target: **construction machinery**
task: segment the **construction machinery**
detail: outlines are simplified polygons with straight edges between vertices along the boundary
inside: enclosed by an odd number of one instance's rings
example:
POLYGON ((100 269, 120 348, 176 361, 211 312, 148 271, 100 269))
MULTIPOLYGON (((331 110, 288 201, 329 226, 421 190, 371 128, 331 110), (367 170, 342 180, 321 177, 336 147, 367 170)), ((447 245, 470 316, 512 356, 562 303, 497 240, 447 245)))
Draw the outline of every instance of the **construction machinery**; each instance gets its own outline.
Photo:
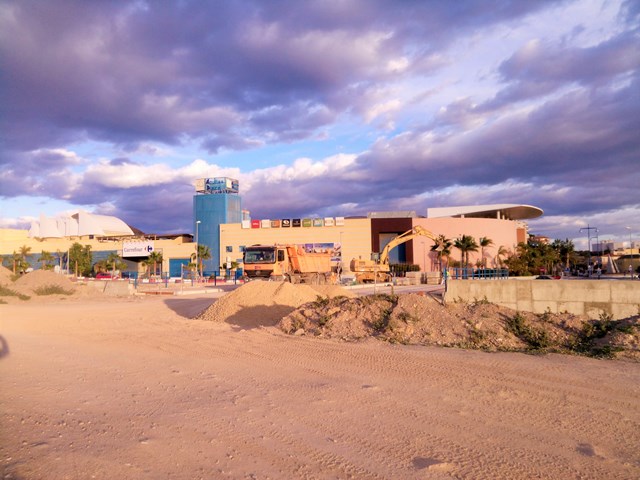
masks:
POLYGON ((418 225, 399 235, 393 239, 384 247, 377 260, 369 259, 365 260, 359 259, 352 259, 350 265, 351 271, 355 273, 356 281, 360 283, 369 283, 378 282, 382 283, 391 281, 389 261, 389 252, 396 247, 419 236, 425 236, 435 241, 438 239, 433 233, 418 225))
POLYGON ((297 245, 254 245, 245 248, 243 260, 245 280, 261 279, 265 280, 288 281, 292 283, 299 283, 322 284, 333 283, 336 275, 332 272, 331 263, 331 252, 307 252, 301 247, 297 245))

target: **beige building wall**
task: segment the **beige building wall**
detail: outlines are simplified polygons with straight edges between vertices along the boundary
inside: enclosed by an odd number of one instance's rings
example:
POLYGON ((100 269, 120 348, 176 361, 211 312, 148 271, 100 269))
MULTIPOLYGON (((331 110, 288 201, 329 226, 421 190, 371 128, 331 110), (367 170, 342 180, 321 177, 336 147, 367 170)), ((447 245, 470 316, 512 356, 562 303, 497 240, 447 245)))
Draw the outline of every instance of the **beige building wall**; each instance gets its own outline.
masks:
POLYGON ((241 246, 245 247, 257 244, 269 245, 278 244, 333 243, 342 245, 343 270, 346 274, 351 258, 370 258, 371 232, 370 219, 344 219, 344 225, 315 227, 263 228, 242 228, 242 224, 220 224, 220 257, 223 262, 228 258, 232 261, 237 261, 242 258, 241 246), (231 248, 231 252, 227 252, 227 247, 231 248))

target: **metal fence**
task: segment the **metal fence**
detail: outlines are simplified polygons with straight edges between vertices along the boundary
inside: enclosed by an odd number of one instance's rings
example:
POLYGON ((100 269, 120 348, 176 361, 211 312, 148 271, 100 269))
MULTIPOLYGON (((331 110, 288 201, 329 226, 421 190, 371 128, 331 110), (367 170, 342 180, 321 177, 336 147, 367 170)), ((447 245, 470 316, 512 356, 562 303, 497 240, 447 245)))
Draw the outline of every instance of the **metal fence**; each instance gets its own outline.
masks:
POLYGON ((482 268, 478 269, 470 268, 449 268, 449 278, 454 279, 505 279, 509 277, 508 269, 488 269, 482 268))

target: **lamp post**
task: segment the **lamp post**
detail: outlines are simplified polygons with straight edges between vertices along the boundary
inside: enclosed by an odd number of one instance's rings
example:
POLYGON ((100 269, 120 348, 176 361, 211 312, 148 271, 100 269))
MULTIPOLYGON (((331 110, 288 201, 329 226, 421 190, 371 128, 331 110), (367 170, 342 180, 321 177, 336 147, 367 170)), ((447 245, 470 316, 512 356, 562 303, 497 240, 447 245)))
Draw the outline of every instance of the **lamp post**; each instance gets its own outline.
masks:
POLYGON ((632 237, 631 228, 632 227, 628 226, 624 228, 629 231, 629 247, 630 255, 634 254, 633 253, 632 246, 632 237))
POLYGON ((595 230, 596 234, 598 231, 597 227, 592 227, 588 226, 580 229, 580 232, 586 230, 588 235, 588 270, 590 273, 591 261, 591 230, 595 230))
POLYGON ((342 280, 342 273, 344 264, 343 262, 344 256, 343 235, 344 231, 340 231, 339 233, 340 243, 340 256, 338 260, 338 280, 341 284, 342 280))
POLYGON ((196 234, 195 238, 196 242, 195 260, 196 266, 196 283, 198 280, 199 271, 198 254, 198 244, 199 246, 198 236, 199 224, 202 222, 199 220, 195 222, 196 226, 195 232, 196 234))

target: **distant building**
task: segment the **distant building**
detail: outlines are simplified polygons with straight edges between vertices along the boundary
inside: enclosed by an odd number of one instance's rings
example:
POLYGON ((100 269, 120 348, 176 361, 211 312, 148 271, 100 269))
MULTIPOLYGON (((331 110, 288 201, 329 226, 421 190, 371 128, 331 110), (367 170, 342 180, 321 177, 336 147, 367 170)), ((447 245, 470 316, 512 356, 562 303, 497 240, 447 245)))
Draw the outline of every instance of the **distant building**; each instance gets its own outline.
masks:
MULTIPOLYGON (((242 210, 241 199, 239 192, 239 184, 237 180, 225 177, 209 178, 196 180, 196 194, 193 199, 194 240, 197 236, 197 243, 209 247, 211 258, 203 261, 203 270, 209 272, 217 271, 220 267, 226 256, 221 256, 219 247, 220 243, 220 225, 231 223, 241 223, 248 214, 246 210, 242 210)), ((179 265, 174 263, 171 267, 171 273, 179 273, 179 265)))
MULTIPOLYGON (((75 242, 91 246, 94 263, 115 252, 127 262, 127 272, 144 272, 143 265, 153 251, 163 254, 162 273, 179 278, 184 266, 191 262, 196 250, 195 241, 208 247, 212 258, 204 262, 205 276, 216 274, 226 264, 233 262, 242 263, 244 247, 255 244, 299 244, 308 249, 332 251, 335 266, 341 262, 344 274, 348 274, 348 264, 352 258, 368 258, 380 252, 394 238, 418 225, 437 235, 442 235, 454 242, 464 235, 473 237, 479 245, 482 237, 492 240, 490 245, 469 254, 471 264, 483 263, 488 267, 500 266, 506 252, 514 252, 518 243, 527 241, 528 235, 526 220, 542 215, 542 210, 526 205, 505 204, 429 209, 424 217, 413 211, 380 211, 357 217, 327 217, 252 219, 248 210, 243 209, 237 181, 225 177, 198 180, 193 201, 193 232, 176 235, 146 235, 117 218, 80 212, 67 218, 49 219, 43 217, 32 225, 30 230, 0 229, 0 252, 5 262, 24 246, 31 249, 30 264, 39 269, 37 259, 42 251, 54 252, 61 265, 69 247, 75 242)), ((395 247, 389 254, 389 263, 404 263, 418 265, 422 271, 434 271, 440 267, 437 253, 431 250, 434 243, 429 237, 419 237, 395 247)), ((453 247, 448 262, 460 262, 460 252, 453 247)))

